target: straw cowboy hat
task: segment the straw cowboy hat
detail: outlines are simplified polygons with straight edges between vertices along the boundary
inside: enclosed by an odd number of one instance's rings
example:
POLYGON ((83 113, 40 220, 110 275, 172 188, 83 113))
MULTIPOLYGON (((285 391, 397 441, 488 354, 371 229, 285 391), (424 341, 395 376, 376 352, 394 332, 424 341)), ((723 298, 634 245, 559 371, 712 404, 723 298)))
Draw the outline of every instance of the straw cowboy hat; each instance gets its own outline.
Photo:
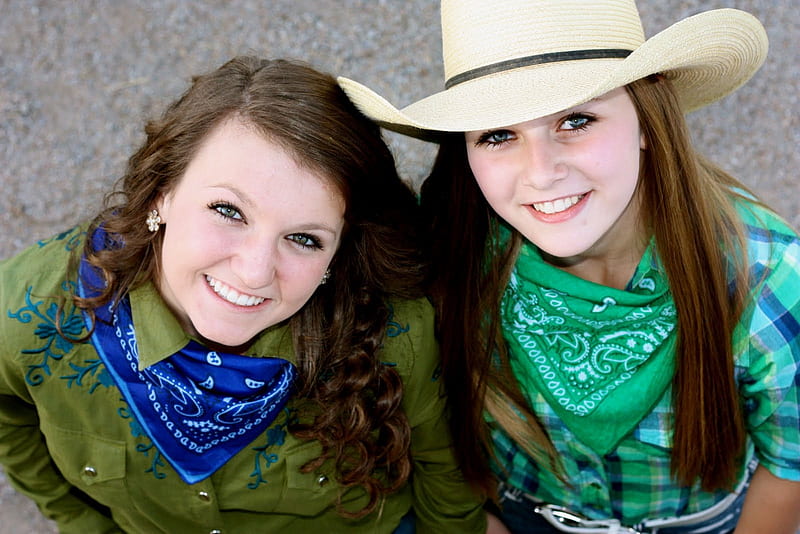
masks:
POLYGON ((708 104, 739 88, 758 70, 767 55, 768 41, 764 28, 752 15, 735 9, 715 9, 684 19, 646 40, 635 0, 441 0, 441 20, 445 89, 399 110, 372 90, 348 78, 338 78, 339 85, 363 113, 387 128, 424 138, 433 131, 473 131, 512 125, 562 111, 651 74, 661 73, 673 81, 685 113, 708 104))

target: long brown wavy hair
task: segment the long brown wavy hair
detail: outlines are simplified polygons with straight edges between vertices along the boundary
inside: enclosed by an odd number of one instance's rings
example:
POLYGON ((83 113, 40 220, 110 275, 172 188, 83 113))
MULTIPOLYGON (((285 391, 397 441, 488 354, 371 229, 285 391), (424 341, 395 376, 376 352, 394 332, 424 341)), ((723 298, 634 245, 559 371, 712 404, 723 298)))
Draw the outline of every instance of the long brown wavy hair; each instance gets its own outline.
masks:
MULTIPOLYGON (((742 410, 734 375, 732 333, 742 311, 748 284, 743 255, 743 231, 733 204, 736 188, 747 189, 739 182, 697 154, 692 147, 680 106, 669 81, 661 75, 654 75, 625 86, 633 102, 646 143, 638 185, 642 199, 641 222, 655 239, 656 249, 666 271, 678 316, 675 374, 672 383, 674 411, 671 469, 676 481, 689 486, 699 479, 704 490, 731 487, 738 475, 746 438, 742 410)), ((522 448, 543 466, 561 475, 560 463, 548 434, 529 408, 512 373, 499 323, 499 304, 523 238, 511 227, 511 242, 500 245, 494 237, 503 224, 482 196, 468 163, 463 134, 444 134, 432 172, 422 186, 422 206, 430 227, 427 247, 432 259, 431 291, 437 310, 437 322, 443 358, 443 375, 452 409, 451 429, 461 466, 468 481, 490 493, 494 487, 485 452, 491 448, 483 415, 485 409, 522 448)))
POLYGON ((100 305, 118 299, 137 286, 157 279, 162 232, 150 233, 144 219, 160 195, 169 193, 177 184, 203 141, 215 127, 234 117, 290 152, 299 164, 332 183, 345 201, 345 227, 339 248, 330 265, 333 275, 289 321, 297 357, 299 379, 295 397, 309 400, 316 408, 289 429, 301 439, 316 440, 322 445, 322 455, 301 468, 308 473, 332 458, 341 490, 336 510, 345 517, 362 517, 373 511, 384 497, 400 488, 410 476, 410 427, 401 407, 403 385, 395 369, 382 364, 378 356, 390 314, 390 298, 420 298, 425 268, 418 246, 419 213, 415 195, 398 177, 392 154, 382 139, 379 128, 356 110, 332 78, 300 62, 237 57, 213 72, 194 78, 190 88, 158 119, 146 123, 146 140, 130 159, 116 191, 106 198, 106 207, 93 221, 89 235, 100 225, 119 246, 95 251, 88 240, 82 254, 101 271, 107 285, 95 299, 74 298, 78 306, 91 312, 100 305), (361 485, 369 499, 361 510, 345 510, 340 499, 346 489, 361 485))

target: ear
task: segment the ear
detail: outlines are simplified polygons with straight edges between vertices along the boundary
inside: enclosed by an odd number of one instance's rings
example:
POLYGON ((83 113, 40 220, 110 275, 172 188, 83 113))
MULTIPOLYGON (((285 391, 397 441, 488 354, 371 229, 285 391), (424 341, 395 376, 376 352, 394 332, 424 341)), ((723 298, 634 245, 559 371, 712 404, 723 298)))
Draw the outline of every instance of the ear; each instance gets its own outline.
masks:
POLYGON ((162 222, 166 223, 170 215, 168 215, 171 203, 171 194, 166 194, 162 193, 158 195, 155 201, 154 208, 157 209, 162 222))
POLYGON ((644 134, 642 131, 640 134, 640 150, 646 150, 647 146, 647 145, 644 134))

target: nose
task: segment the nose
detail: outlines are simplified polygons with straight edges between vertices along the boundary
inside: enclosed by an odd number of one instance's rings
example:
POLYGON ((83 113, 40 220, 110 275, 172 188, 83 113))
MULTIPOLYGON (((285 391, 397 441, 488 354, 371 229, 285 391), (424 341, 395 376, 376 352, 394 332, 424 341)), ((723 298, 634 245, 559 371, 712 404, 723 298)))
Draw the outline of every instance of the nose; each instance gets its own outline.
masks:
POLYGON ((262 239, 249 239, 241 242, 231 261, 232 270, 245 287, 252 289, 263 288, 270 285, 276 277, 279 253, 275 245, 262 239))
POLYGON ((559 144, 545 135, 529 135, 525 138, 522 174, 522 183, 540 190, 548 190, 553 184, 567 177, 568 167, 559 144))

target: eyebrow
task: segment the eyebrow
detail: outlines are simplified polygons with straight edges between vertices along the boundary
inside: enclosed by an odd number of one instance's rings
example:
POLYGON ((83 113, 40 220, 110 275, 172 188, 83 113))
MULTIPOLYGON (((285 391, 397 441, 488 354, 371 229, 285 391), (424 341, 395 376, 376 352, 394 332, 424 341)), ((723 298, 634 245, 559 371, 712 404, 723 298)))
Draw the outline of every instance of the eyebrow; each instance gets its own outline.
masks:
MULTIPOLYGON (((605 100, 603 97, 609 93, 606 93, 603 95, 598 96, 579 104, 577 104, 568 108, 562 111, 566 111, 596 102, 599 102, 605 100)), ((559 113, 554 113, 557 114, 559 113)))
MULTIPOLYGON (((592 103, 606 100, 604 97, 610 93, 610 91, 608 92, 593 98, 587 101, 553 113, 546 116, 558 116, 575 109, 592 103)), ((478 136, 510 128, 512 126, 502 126, 504 127, 493 128, 482 130, 474 130, 465 132, 465 135, 472 133, 478 136)))
POLYGON ((249 196, 236 186, 232 184, 228 183, 212 184, 210 187, 214 188, 218 188, 225 189, 231 192, 239 198, 246 206, 251 207, 255 207, 255 203, 251 200, 249 196))
POLYGON ((302 231, 306 231, 321 230, 331 234, 334 236, 338 235, 336 231, 332 228, 325 224, 315 223, 311 223, 313 224, 303 225, 297 228, 297 230, 302 231))
POLYGON ((594 102, 604 101, 608 100, 611 95, 611 93, 615 93, 619 88, 615 89, 612 89, 587 101, 582 104, 579 104, 572 107, 576 107, 582 105, 588 104, 594 102))

